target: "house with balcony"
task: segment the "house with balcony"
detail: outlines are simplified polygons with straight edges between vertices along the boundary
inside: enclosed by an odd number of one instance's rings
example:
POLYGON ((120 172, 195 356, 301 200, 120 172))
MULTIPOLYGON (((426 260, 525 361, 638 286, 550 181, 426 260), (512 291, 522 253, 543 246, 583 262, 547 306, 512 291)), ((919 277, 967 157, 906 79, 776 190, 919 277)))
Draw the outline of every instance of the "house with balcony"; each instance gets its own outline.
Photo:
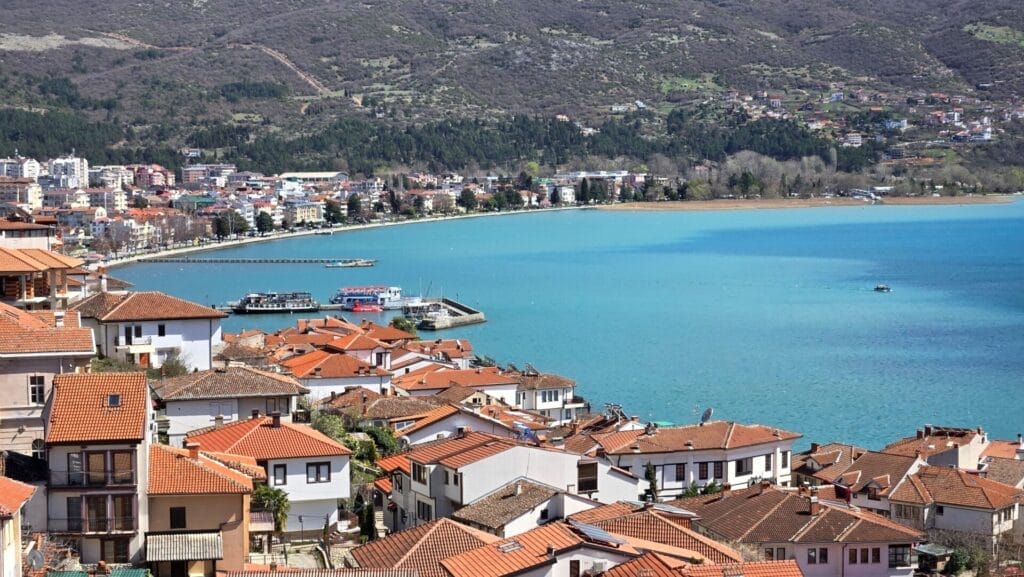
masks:
POLYGON ((44 410, 54 376, 84 370, 95 355, 95 348, 92 331, 80 325, 80 318, 76 312, 52 311, 25 311, 0 302, 0 444, 3 448, 39 457, 44 456, 44 410))
MULTIPOLYGON (((703 486, 711 484, 741 487, 758 480, 769 479, 780 485, 788 485, 791 481, 791 452, 793 444, 800 434, 762 425, 751 425, 722 421, 711 421, 703 424, 674 427, 660 427, 652 423, 642 428, 590 434, 594 448, 587 451, 607 458, 613 465, 642 477, 649 462, 655 470, 659 497, 665 499, 680 494, 692 485, 703 486)), ((566 445, 572 445, 571 437, 566 437, 566 445)))
POLYGON ((312 399, 319 400, 330 397, 332 392, 341 392, 354 387, 359 387, 369 391, 383 395, 391 395, 391 372, 380 366, 374 366, 355 356, 340 352, 333 352, 325 348, 314 350, 287 358, 279 363, 282 368, 307 388, 312 399))
POLYGON ((202 452, 200 445, 193 443, 183 449, 151 444, 149 451, 149 531, 145 533, 147 563, 155 577, 178 577, 182 575, 212 577, 219 571, 243 571, 249 550, 249 526, 250 498, 254 483, 248 475, 202 452))
POLYGON ((50 534, 70 544, 80 555, 83 563, 134 563, 143 560, 144 536, 149 527, 147 490, 149 446, 152 440, 152 403, 144 372, 64 374, 55 376, 46 418, 46 452, 51 471, 47 488, 48 510, 47 530, 50 534))
POLYGON ((880 452, 911 457, 919 456, 933 466, 947 466, 968 469, 976 468, 984 452, 990 444, 988 436, 983 429, 979 427, 974 429, 953 427, 935 426, 929 424, 917 430, 915 435, 897 440, 884 447, 880 452))
POLYGON ((855 506, 886 516, 890 514, 891 508, 889 500, 894 491, 911 475, 927 463, 920 457, 868 451, 859 457, 833 481, 838 493, 855 506))
POLYGON ((553 374, 540 373, 528 365, 526 370, 518 373, 520 381, 517 388, 515 407, 536 412, 553 420, 553 424, 560 424, 572 421, 579 415, 586 412, 587 403, 583 398, 575 395, 575 382, 568 378, 553 374))
POLYGON ((282 419, 289 420, 299 397, 310 391, 290 376, 240 366, 205 370, 154 381, 151 386, 159 410, 158 423, 162 432, 167 432, 169 445, 180 446, 189 432, 202 428, 230 423, 249 418, 253 414, 269 415, 276 412, 281 414, 282 419))
POLYGON ((312 529, 318 531, 328 526, 333 527, 338 521, 338 499, 350 499, 350 449, 308 426, 282 421, 279 412, 267 417, 256 417, 209 429, 187 437, 186 442, 199 444, 204 450, 254 459, 265 472, 268 485, 282 490, 288 494, 290 505, 285 532, 298 532, 312 529))
POLYGON ((159 368, 169 356, 175 355, 190 369, 207 370, 212 367, 214 349, 221 344, 221 319, 227 317, 226 313, 159 292, 100 292, 74 304, 73 309, 81 314, 83 324, 94 330, 100 355, 112 357, 144 367, 159 368))
POLYGON ((1020 503, 1024 496, 1024 490, 959 469, 927 466, 919 469, 900 484, 890 496, 891 518, 895 521, 913 528, 929 531, 951 531, 976 535, 984 539, 994 548, 1002 536, 1011 533, 1020 518, 1020 503))
POLYGON ((25 309, 64 309, 68 302, 68 275, 71 270, 81 266, 83 261, 46 250, 35 248, 0 248, 0 300, 15 307, 25 309))
POLYGON ((0 475, 0 577, 20 577, 22 573, 22 509, 36 491, 36 487, 0 475))
POLYGON ((717 494, 676 500, 669 504, 697 514, 691 526, 704 535, 724 543, 740 543, 757 549, 766 561, 795 560, 804 575, 820 577, 911 577, 917 569, 916 545, 927 538, 924 533, 846 503, 837 497, 833 488, 783 488, 766 481, 744 489, 723 491, 717 494))

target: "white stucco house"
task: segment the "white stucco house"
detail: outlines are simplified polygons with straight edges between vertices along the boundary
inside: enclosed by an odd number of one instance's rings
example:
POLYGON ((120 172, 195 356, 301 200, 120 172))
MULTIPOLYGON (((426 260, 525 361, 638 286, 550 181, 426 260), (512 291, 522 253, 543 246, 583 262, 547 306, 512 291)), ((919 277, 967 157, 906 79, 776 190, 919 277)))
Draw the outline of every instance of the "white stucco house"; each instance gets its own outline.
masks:
POLYGON ((254 417, 188 437, 186 442, 197 443, 202 450, 251 457, 266 470, 268 485, 282 490, 288 494, 290 505, 285 532, 295 532, 332 526, 338 522, 338 501, 350 498, 350 450, 332 439, 307 426, 282 421, 279 415, 275 414, 268 417, 254 417))
POLYGON ((307 388, 312 399, 317 400, 328 398, 334 393, 341 393, 352 387, 360 387, 382 395, 389 395, 391 391, 391 373, 381 366, 374 366, 359 358, 346 353, 317 349, 304 354, 294 356, 280 362, 281 367, 307 388))
POLYGON ((249 367, 228 367, 190 373, 176 377, 153 381, 151 385, 159 409, 158 424, 167 435, 169 444, 180 447, 188 433, 206 427, 222 425, 246 419, 253 415, 269 415, 278 412, 283 420, 290 420, 299 396, 310 392, 291 376, 263 371, 249 367))
POLYGON ((158 292, 101 292, 76 303, 73 308, 81 314, 83 325, 94 329, 99 355, 113 357, 145 367, 159 368, 169 356, 176 355, 189 369, 206 370, 212 367, 214 350, 222 341, 221 321, 227 313, 158 292))

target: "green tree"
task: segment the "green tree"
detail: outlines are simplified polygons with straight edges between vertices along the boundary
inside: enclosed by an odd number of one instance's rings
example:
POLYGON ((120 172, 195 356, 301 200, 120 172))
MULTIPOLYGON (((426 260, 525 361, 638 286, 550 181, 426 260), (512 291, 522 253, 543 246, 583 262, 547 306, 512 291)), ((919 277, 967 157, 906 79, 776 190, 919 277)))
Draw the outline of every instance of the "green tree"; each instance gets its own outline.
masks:
POLYGON ((474 210, 477 206, 477 200, 474 192, 470 189, 463 189, 459 198, 459 205, 463 207, 468 211, 474 210))
POLYGON ((397 316, 392 319, 390 323, 391 326, 399 330, 415 335, 417 330, 416 323, 414 320, 403 316, 397 316))
POLYGON ((190 369, 188 365, 176 349, 167 355, 160 368, 148 370, 150 377, 155 379, 160 378, 165 378, 181 376, 189 373, 190 369))
POLYGON ((311 424, 312 428, 325 435, 344 444, 343 438, 350 437, 345 428, 343 419, 341 417, 320 411, 313 411, 311 417, 311 424))
POLYGON ((348 197, 347 204, 348 218, 350 222, 362 216, 362 205, 361 200, 358 195, 354 194, 348 197))
POLYGON ((219 238, 224 238, 236 234, 244 234, 249 228, 246 220, 236 211, 232 209, 224 212, 215 218, 214 225, 215 234, 219 238))
POLYGON ((425 211, 425 200, 423 195, 415 195, 413 202, 413 206, 417 214, 423 214, 425 211))
POLYGON ((344 215, 341 208, 341 203, 335 200, 328 199, 325 204, 325 210, 324 217, 326 221, 331 224, 335 224, 342 223, 344 219, 344 215))
POLYGON ((551 190, 550 203, 553 205, 558 205, 562 203, 561 193, 558 187, 554 186, 551 190))
POLYGON ((280 489, 275 487, 271 487, 265 484, 258 484, 253 492, 251 499, 251 508, 258 511, 272 512, 274 519, 275 531, 280 532, 286 528, 287 524, 288 513, 290 509, 290 504, 287 493, 280 489))
POLYGON ((648 462, 645 466, 645 479, 648 483, 648 493, 652 501, 655 502, 658 500, 658 488, 656 470, 652 463, 648 462))
POLYGON ((578 203, 584 204, 588 204, 591 198, 590 193, 590 187, 588 179, 584 178, 581 182, 578 190, 576 195, 576 199, 578 203))
POLYGON ((376 445, 381 456, 388 456, 396 454, 401 450, 400 445, 394 434, 390 429, 382 427, 369 427, 363 431, 371 437, 376 445))
POLYGON ((256 219, 256 229, 261 236, 262 236, 269 232, 273 231, 274 225, 273 218, 268 212, 260 211, 256 219))
POLYGON ((710 495, 718 493, 722 491, 722 486, 718 484, 716 480, 712 480, 712 481, 706 484, 701 490, 701 495, 710 495))
POLYGON ((149 207, 149 202, 144 196, 138 195, 133 197, 133 208, 144 209, 149 207))

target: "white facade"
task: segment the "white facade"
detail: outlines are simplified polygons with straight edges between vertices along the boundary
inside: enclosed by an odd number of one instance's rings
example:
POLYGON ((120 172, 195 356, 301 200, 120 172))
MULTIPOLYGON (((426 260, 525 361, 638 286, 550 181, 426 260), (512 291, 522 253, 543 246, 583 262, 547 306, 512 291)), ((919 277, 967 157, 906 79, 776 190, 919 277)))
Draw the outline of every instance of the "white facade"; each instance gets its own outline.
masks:
POLYGON ((73 188, 80 187, 87 187, 89 183, 89 168, 88 161, 83 158, 69 156, 50 160, 48 163, 48 171, 49 175, 59 187, 73 188))
POLYGON ((286 530, 290 532, 323 528, 325 522, 332 524, 338 522, 338 500, 350 498, 350 467, 349 456, 325 456, 268 460, 267 465, 268 485, 283 490, 288 494, 290 505, 286 530))
POLYGON ((752 481, 760 479, 774 479, 777 485, 788 486, 791 480, 791 451, 794 439, 731 449, 698 450, 667 453, 635 453, 610 455, 609 459, 618 466, 642 478, 648 462, 655 467, 660 499, 674 498, 692 484, 703 486, 713 481, 720 485, 727 483, 734 487, 746 487, 752 481))
POLYGON ((186 366, 192 369, 207 370, 212 367, 213 349, 221 343, 221 325, 220 318, 172 320, 138 321, 99 323, 94 319, 83 319, 83 325, 94 329, 100 354, 133 360, 141 365, 145 359, 152 368, 159 368, 167 357, 175 352, 186 366))
POLYGON ((403 444, 411 446, 455 435, 460 430, 469 430, 507 437, 514 440, 518 435, 507 426, 495 420, 485 418, 465 410, 461 410, 448 417, 409 433, 404 433, 400 428, 395 434, 403 444))
MULTIPOLYGON (((805 577, 911 577, 918 566, 912 550, 913 543, 908 542, 905 546, 908 563, 904 566, 890 567, 890 546, 896 547, 885 543, 867 543, 845 544, 836 543, 802 544, 783 543, 762 545, 763 549, 773 548, 776 552, 780 547, 786 550, 786 559, 795 559, 805 577), (856 563, 851 563, 851 550, 857 550, 856 563), (867 563, 862 563, 861 559, 866 559, 867 563), (822 550, 827 551, 822 557, 822 550)), ((776 555, 775 560, 782 559, 776 555)))
POLYGON ((545 563, 537 567, 518 574, 524 577, 570 577, 573 573, 573 566, 578 568, 577 575, 602 573, 633 558, 624 554, 604 549, 595 548, 584 545, 583 547, 569 550, 555 555, 555 564, 549 564, 545 563))
POLYGON ((499 536, 506 538, 524 533, 556 519, 564 519, 576 513, 593 508, 599 504, 579 496, 563 493, 559 493, 516 518, 506 523, 499 536))
POLYGON ((586 405, 583 399, 575 396, 575 388, 568 386, 560 388, 529 389, 517 391, 515 406, 521 409, 535 411, 544 416, 554 420, 553 425, 559 425, 574 420, 578 414, 583 412, 586 405))
POLYGON ((222 423, 227 424, 250 418, 254 410, 258 410, 261 415, 268 415, 276 411, 280 413, 283 421, 290 421, 294 403, 289 396, 272 396, 268 397, 249 397, 214 399, 173 400, 165 402, 165 415, 168 421, 168 442, 171 446, 180 447, 188 433, 198 429, 216 425, 218 416, 222 417, 222 423))
POLYGON ((358 386, 385 396, 391 387, 391 375, 367 375, 362 376, 331 378, 316 377, 296 378, 302 385, 310 390, 309 396, 310 400, 318 400, 329 398, 332 392, 341 393, 349 387, 358 386))

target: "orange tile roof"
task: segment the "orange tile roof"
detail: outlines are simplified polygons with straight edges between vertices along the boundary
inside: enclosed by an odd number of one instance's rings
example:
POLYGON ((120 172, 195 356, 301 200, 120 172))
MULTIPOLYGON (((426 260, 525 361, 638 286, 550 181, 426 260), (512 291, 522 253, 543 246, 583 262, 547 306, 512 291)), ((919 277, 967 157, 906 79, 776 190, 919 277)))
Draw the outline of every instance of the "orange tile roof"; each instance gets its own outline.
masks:
POLYGON ((1013 440, 992 440, 982 453, 981 457, 992 457, 1006 459, 1015 459, 1018 451, 1022 450, 1022 445, 1019 441, 1013 440))
POLYGON ((227 313, 162 293, 154 292, 135 292, 119 294, 99 293, 76 303, 72 309, 83 311, 83 316, 94 318, 101 322, 115 322, 149 320, 194 319, 222 318, 227 317, 227 313))
POLYGON ((686 566, 685 562, 657 553, 648 552, 635 559, 630 560, 618 565, 603 573, 601 577, 635 577, 639 576, 652 577, 682 577, 680 569, 686 566))
POLYGON ((53 311, 24 311, 0 302, 0 355, 9 355, 51 353, 66 355, 93 355, 95 351, 93 331, 89 328, 81 328, 79 315, 72 311, 65 313, 64 326, 60 327, 55 326, 53 311))
POLYGON ((289 376, 260 370, 245 366, 201 371, 155 381, 152 386, 157 397, 164 401, 175 400, 277 396, 285 395, 294 396, 310 392, 293 378, 289 376))
POLYGON ((325 350, 315 350, 304 354, 291 357, 279 363, 298 378, 345 378, 361 376, 378 376, 383 377, 390 376, 389 372, 379 367, 374 367, 356 358, 343 353, 332 353, 325 350))
POLYGON ((917 503, 933 503, 990 510, 999 510, 1013 505, 1024 494, 1024 490, 969 473, 963 470, 944 467, 923 467, 909 478, 910 483, 904 483, 891 499, 895 501, 904 500, 917 503))
POLYGON ((187 441, 200 443, 203 448, 212 451, 249 456, 260 461, 264 460, 321 456, 342 456, 351 454, 350 450, 336 441, 307 426, 280 421, 280 427, 273 427, 273 417, 261 417, 237 422, 196 435, 187 437, 187 441))
POLYGON ((449 404, 445 404, 418 415, 398 417, 396 419, 400 421, 407 421, 412 420, 416 422, 412 425, 396 431, 397 434, 406 435, 420 430, 428 426, 441 421, 459 413, 459 409, 449 404))
POLYGON ((951 449, 956 445, 962 446, 971 442, 975 437, 983 434, 979 430, 953 427, 928 427, 919 431, 916 436, 900 439, 884 447, 881 452, 914 457, 919 454, 926 459, 930 456, 941 453, 951 449))
POLYGON ((367 337, 380 341, 398 341, 415 339, 415 335, 401 330, 391 326, 382 326, 367 320, 365 320, 360 324, 360 328, 367 337))
POLYGON ((748 425, 723 421, 712 421, 702 425, 694 425, 678 427, 659 427, 649 436, 644 429, 606 433, 593 434, 592 437, 610 454, 639 453, 666 453, 688 450, 692 444, 693 450, 726 449, 751 446, 800 438, 800 434, 761 425, 748 425))
POLYGON ((0 475, 0 519, 11 519, 33 495, 36 489, 35 486, 27 484, 0 475))
POLYGON ((449 456, 438 461, 441 465, 456 470, 463 467, 505 452, 516 446, 513 442, 506 440, 494 440, 483 444, 449 456))
POLYGON ((497 541, 498 537, 461 524, 446 518, 442 518, 416 527, 395 533, 383 539, 367 543, 351 550, 350 554, 357 562, 360 568, 389 568, 417 570, 420 577, 447 577, 442 564, 443 560, 497 541))
POLYGON ((544 525, 511 538, 487 545, 444 559, 441 563, 452 577, 497 577, 515 574, 531 568, 554 564, 548 553, 548 546, 553 547, 556 553, 563 552, 581 545, 585 542, 564 523, 556 522, 544 525))
POLYGON ((373 484, 376 489, 382 492, 386 496, 391 494, 392 490, 392 483, 390 478, 381 478, 375 480, 373 484))
POLYGON ((817 447, 816 450, 810 450, 792 456, 792 471, 819 479, 828 483, 834 481, 858 458, 868 450, 855 446, 838 443, 831 443, 817 447))
POLYGON ((113 441, 142 441, 145 436, 150 405, 149 391, 145 372, 127 373, 89 373, 56 375, 53 380, 53 394, 47 427, 46 442, 53 444, 82 443, 113 441), (120 406, 109 407, 109 397, 112 393, 120 396, 120 406))
POLYGON ((645 510, 641 510, 599 522, 593 523, 609 532, 691 551, 698 553, 712 563, 724 563, 742 561, 742 555, 736 550, 702 535, 687 527, 684 522, 675 521, 652 510, 645 510))
POLYGON ((700 565, 690 565, 682 568, 678 574, 682 577, 728 577, 739 575, 746 577, 805 577, 795 559, 788 560, 764 561, 758 561, 735 564, 711 565, 704 564, 700 565))
POLYGON ((267 477, 265 470, 257 464, 256 459, 243 455, 236 455, 220 452, 214 452, 203 450, 201 454, 243 474, 254 480, 265 480, 267 477))
POLYGON ((472 388, 518 384, 518 380, 501 374, 497 368, 485 368, 458 370, 447 369, 425 372, 417 371, 392 379, 393 385, 406 391, 424 391, 445 389, 453 385, 457 385, 472 388))
POLYGON ((334 340, 325 345, 325 348, 341 352, 361 350, 372 350, 380 348, 386 349, 390 347, 387 344, 359 333, 351 333, 334 340))
POLYGON ((413 449, 408 452, 378 460, 377 465, 386 471, 400 470, 406 473, 410 473, 411 467, 410 462, 414 460, 420 463, 428 464, 438 462, 450 456, 455 455, 482 445, 496 441, 509 442, 505 439, 484 433, 474 431, 461 436, 455 436, 416 445, 413 449))
POLYGON ((879 495, 887 496, 912 469, 917 461, 916 457, 868 451, 851 464, 835 482, 850 488, 855 493, 861 492, 869 486, 877 487, 879 495))
POLYGON ((153 495, 198 495, 221 494, 250 494, 254 488, 250 477, 200 453, 196 459, 190 458, 190 450, 174 448, 166 445, 152 444, 150 450, 148 494, 153 495))
POLYGON ((46 271, 51 270, 70 269, 78 267, 85 263, 82 260, 66 256, 50 251, 42 249, 22 249, 0 248, 0 274, 20 274, 46 271))

